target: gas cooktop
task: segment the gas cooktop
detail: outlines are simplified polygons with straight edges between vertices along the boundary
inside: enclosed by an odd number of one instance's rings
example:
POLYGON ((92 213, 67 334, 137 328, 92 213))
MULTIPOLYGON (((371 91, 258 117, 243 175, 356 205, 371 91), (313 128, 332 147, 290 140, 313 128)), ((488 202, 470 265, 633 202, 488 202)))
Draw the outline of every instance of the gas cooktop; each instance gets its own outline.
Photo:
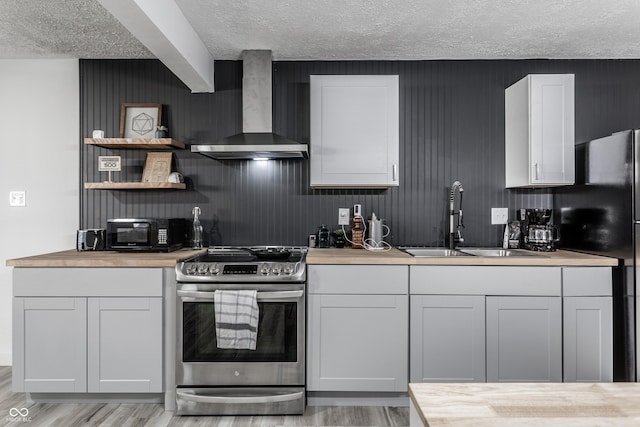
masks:
POLYGON ((306 254, 308 249, 304 247, 266 246, 238 247, 234 246, 213 246, 208 249, 207 253, 186 260, 175 267, 178 281, 185 282, 304 282, 306 278, 306 254))

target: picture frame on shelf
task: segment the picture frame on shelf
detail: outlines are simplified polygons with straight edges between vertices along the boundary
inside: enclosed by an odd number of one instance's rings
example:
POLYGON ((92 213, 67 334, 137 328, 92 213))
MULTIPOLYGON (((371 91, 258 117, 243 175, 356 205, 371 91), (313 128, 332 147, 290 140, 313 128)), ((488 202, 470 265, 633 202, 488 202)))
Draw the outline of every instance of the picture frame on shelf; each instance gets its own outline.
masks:
POLYGON ((171 152, 151 152, 147 153, 143 171, 142 182, 168 182, 169 176, 171 174, 172 154, 171 152))
POLYGON ((120 129, 120 138, 154 138, 157 126, 160 126, 162 117, 162 104, 154 103, 123 103, 121 106, 120 129))

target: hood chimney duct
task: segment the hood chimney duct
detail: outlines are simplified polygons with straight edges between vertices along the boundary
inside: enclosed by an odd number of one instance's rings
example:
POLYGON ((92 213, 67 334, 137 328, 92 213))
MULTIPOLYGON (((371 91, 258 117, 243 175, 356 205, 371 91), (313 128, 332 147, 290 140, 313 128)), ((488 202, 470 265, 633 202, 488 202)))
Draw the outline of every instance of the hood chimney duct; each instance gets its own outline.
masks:
POLYGON ((243 68, 242 91, 243 133, 224 138, 213 144, 192 145, 190 150, 215 159, 225 160, 236 159, 271 159, 294 158, 308 158, 308 148, 306 144, 299 143, 272 133, 272 55, 271 50, 246 50, 242 52, 243 68))

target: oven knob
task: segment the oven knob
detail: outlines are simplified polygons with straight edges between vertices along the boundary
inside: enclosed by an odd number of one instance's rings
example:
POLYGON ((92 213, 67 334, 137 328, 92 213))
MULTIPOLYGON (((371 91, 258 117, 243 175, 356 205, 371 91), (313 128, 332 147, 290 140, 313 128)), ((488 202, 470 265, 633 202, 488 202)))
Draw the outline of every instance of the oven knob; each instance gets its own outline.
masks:
POLYGON ((264 275, 268 275, 270 271, 269 266, 266 264, 262 264, 260 267, 260 274, 264 275))
POLYGON ((293 264, 285 264, 283 268, 283 274, 287 275, 291 275, 293 272, 293 264))
POLYGON ((186 274, 188 275, 192 275, 196 274, 197 270, 197 265, 195 264, 190 264, 186 266, 186 274))
POLYGON ((208 269, 208 265, 206 264, 199 264, 197 270, 199 275, 204 275, 207 273, 208 269))
POLYGON ((220 272, 220 266, 217 264, 215 264, 211 266, 210 270, 211 274, 216 275, 218 275, 220 272))
POLYGON ((282 266, 281 264, 277 264, 273 266, 272 270, 273 274, 278 275, 282 272, 282 266))

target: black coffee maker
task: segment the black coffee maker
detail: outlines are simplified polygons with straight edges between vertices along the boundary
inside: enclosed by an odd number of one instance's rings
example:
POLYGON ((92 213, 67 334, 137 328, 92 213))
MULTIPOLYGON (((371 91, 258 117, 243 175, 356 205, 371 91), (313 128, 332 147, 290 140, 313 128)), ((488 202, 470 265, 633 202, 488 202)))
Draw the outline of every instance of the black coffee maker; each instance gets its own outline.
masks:
POLYGON ((538 251, 556 251, 555 245, 559 240, 559 235, 558 228, 550 224, 552 216, 552 209, 537 209, 520 209, 518 213, 519 220, 524 222, 523 242, 526 249, 538 251))

